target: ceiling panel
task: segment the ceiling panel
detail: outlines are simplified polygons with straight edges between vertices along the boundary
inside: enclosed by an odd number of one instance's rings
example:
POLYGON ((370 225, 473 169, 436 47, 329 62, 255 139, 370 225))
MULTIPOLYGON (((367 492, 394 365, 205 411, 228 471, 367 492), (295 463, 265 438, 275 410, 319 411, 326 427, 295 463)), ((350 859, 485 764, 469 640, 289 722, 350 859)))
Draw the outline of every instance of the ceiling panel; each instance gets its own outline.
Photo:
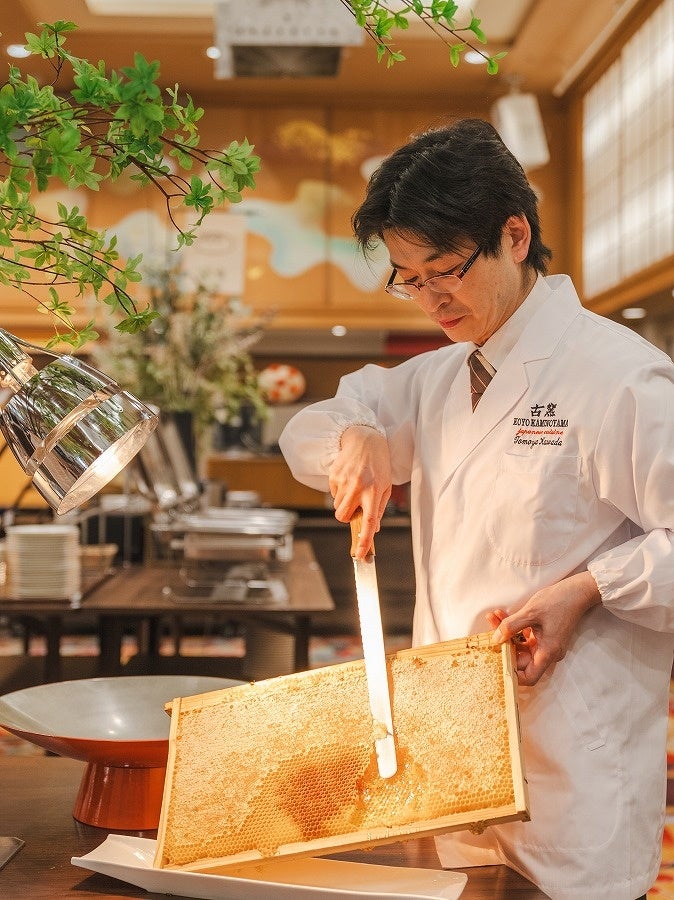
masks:
MULTIPOLYGON (((336 77, 271 79, 252 78, 217 81, 214 75, 214 64, 204 53, 214 39, 212 16, 199 13, 210 6, 206 0, 188 3, 190 16, 168 14, 167 0, 162 0, 164 15, 95 15, 84 0, 7 0, 0 5, 0 27, 3 43, 22 41, 24 30, 36 30, 38 21, 71 20, 79 24, 78 32, 67 39, 73 52, 90 58, 103 59, 114 69, 129 63, 135 50, 161 62, 163 84, 178 84, 201 101, 228 103, 268 102, 271 94, 277 102, 313 102, 318 95, 330 103, 348 105, 357 100, 365 104, 380 104, 385 97, 402 104, 435 103, 444 98, 479 96, 482 104, 506 92, 513 77, 520 79, 523 88, 542 95, 551 94, 554 86, 613 18, 619 7, 635 0, 592 0, 565 0, 563 17, 559 15, 559 0, 477 0, 471 3, 487 34, 499 38, 488 49, 497 50, 505 45, 509 52, 498 76, 488 77, 483 66, 461 65, 454 70, 449 63, 447 49, 438 38, 430 38, 422 25, 400 35, 400 45, 408 60, 389 69, 377 63, 374 44, 368 39, 362 47, 345 48, 336 77)), ((46 66, 37 66, 37 74, 44 78, 50 77, 46 66)), ((134 0, 137 9, 145 0, 134 0)), ((230 0, 233 7, 244 0, 230 0)), ((19 63, 23 69, 36 65, 19 63)))

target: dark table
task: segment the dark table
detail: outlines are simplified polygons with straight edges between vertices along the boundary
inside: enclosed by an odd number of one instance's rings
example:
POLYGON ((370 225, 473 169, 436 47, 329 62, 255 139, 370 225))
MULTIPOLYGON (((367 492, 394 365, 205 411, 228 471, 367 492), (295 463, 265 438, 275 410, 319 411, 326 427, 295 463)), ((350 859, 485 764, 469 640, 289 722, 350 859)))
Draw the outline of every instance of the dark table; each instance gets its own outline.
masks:
MULTIPOLYGON (((150 893, 107 876, 88 872, 69 863, 72 856, 82 856, 101 844, 109 832, 82 824, 72 818, 71 812, 85 763, 54 757, 0 757, 0 829, 4 835, 22 838, 26 844, 0 873, 0 896, 9 900, 30 897, 34 900, 85 900, 132 898, 160 898, 166 895, 150 893)), ((505 865, 466 869, 468 883, 461 897, 465 900, 540 900, 547 896, 505 865)), ((353 861, 426 868, 440 868, 432 839, 424 838, 387 845, 364 852, 355 850, 336 857, 353 861)), ((136 832, 139 836, 155 838, 157 832, 136 832)))
POLYGON ((308 541, 295 541, 292 560, 270 563, 271 574, 284 582, 288 595, 288 603, 282 605, 271 601, 217 602, 190 598, 188 603, 179 603, 165 589, 168 584, 175 582, 179 568, 176 564, 156 563, 122 568, 85 593, 78 609, 66 602, 56 601, 0 599, 0 611, 7 616, 31 620, 45 632, 47 640, 44 682, 62 680, 60 645, 61 636, 69 624, 73 626, 93 613, 97 617, 100 648, 97 675, 116 675, 122 672, 121 647, 124 628, 130 621, 143 626, 146 637, 144 651, 151 657, 158 658, 158 626, 163 617, 199 613, 218 613, 246 625, 246 656, 245 677, 257 679, 308 669, 308 649, 312 614, 333 611, 334 604, 324 576, 308 541))

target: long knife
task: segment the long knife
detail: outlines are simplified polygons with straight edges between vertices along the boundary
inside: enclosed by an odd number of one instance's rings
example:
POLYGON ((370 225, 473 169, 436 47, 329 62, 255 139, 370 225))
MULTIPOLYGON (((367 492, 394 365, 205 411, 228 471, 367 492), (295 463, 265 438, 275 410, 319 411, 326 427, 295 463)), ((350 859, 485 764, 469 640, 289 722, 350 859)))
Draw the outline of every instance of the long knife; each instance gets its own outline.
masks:
POLYGON ((374 543, 365 559, 357 559, 355 555, 357 542, 362 526, 362 509, 358 509, 350 522, 352 538, 351 549, 354 565, 357 598, 367 686, 371 713, 379 773, 382 778, 392 777, 397 772, 397 764, 384 642, 374 555, 374 543))

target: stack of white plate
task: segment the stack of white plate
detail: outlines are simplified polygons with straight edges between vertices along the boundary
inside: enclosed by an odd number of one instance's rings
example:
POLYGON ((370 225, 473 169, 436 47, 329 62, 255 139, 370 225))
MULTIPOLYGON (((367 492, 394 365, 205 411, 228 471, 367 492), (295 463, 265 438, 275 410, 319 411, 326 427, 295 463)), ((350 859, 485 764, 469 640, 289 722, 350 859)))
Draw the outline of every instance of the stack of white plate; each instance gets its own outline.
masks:
POLYGON ((74 525, 37 524, 33 525, 10 526, 7 530, 5 551, 7 567, 7 596, 16 599, 78 599, 81 589, 81 565, 79 551, 79 529, 74 525))

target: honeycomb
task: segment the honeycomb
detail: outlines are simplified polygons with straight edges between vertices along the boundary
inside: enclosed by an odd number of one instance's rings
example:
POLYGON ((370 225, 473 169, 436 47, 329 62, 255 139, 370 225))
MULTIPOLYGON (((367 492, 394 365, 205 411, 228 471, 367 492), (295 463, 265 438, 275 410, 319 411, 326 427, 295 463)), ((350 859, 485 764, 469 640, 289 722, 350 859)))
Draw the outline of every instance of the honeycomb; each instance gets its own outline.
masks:
POLYGON ((517 725, 516 680, 512 676, 512 647, 490 648, 486 634, 404 651, 387 657, 398 765, 397 774, 388 780, 379 777, 374 746, 374 725, 369 709, 364 663, 356 661, 172 701, 169 754, 155 866, 203 871, 275 856, 314 855, 458 828, 481 829, 488 822, 528 818, 517 725))

